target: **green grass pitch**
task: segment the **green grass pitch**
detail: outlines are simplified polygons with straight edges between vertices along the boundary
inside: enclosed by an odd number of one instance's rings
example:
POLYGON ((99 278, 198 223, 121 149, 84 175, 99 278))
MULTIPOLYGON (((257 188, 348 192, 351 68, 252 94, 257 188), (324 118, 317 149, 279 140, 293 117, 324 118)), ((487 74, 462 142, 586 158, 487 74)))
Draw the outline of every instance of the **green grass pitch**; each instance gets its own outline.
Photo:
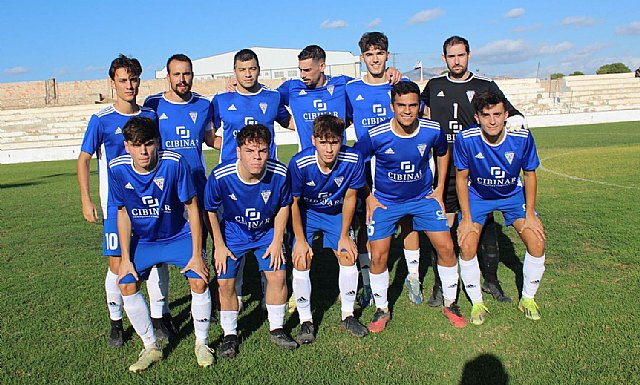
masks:
MULTIPOLYGON (((543 167, 539 169, 538 210, 548 232, 547 267, 537 296, 543 319, 535 323, 524 318, 514 304, 500 304, 485 296, 490 313, 484 326, 453 329, 437 309, 410 304, 401 284, 406 273, 399 240, 395 241, 390 263, 393 318, 385 332, 358 340, 340 330, 336 261, 327 253, 317 253, 313 263, 313 304, 318 331, 317 342, 292 352, 280 350, 268 341, 268 326, 259 305, 258 276, 248 263, 246 279, 251 297, 248 308, 239 317, 240 355, 232 360, 222 360, 210 369, 199 369, 195 364, 187 284, 172 267, 170 306, 180 329, 181 341, 164 349, 165 360, 138 376, 126 372, 143 346, 125 319, 128 339, 123 348, 110 350, 106 343, 108 324, 103 285, 107 263, 101 255, 101 226, 85 223, 81 213, 74 160, 0 166, 0 384, 153 384, 178 383, 229 384, 473 384, 621 384, 640 383, 640 207, 640 122, 622 123, 533 129, 543 167)), ((507 293, 517 299, 516 280, 524 250, 513 228, 502 228, 500 278, 507 293)), ((428 245, 423 236, 421 269, 425 298, 429 294, 433 279, 429 266, 428 245)), ((216 323, 210 329, 211 346, 217 348, 223 332, 216 323)), ((293 145, 280 148, 281 157, 287 162, 294 150, 293 145)), ((471 306, 464 296, 459 300, 463 313, 468 316, 471 306)), ((94 202, 98 203, 96 171, 92 175, 94 202)), ((287 319, 287 327, 297 332, 297 316, 287 319)), ((372 318, 373 310, 369 308, 360 316, 365 324, 372 318)), ((218 152, 207 151, 208 164, 211 168, 218 152)))

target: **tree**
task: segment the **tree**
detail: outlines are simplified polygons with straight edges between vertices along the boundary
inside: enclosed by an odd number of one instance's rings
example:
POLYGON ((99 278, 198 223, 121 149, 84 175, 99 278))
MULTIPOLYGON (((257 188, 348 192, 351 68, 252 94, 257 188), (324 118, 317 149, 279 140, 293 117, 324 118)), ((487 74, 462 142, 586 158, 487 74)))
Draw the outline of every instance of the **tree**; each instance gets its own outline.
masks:
POLYGON ((584 75, 584 73, 580 71, 574 71, 574 72, 568 75, 569 76, 573 76, 584 75))
POLYGON ((553 73, 550 75, 550 79, 554 80, 557 79, 563 78, 565 76, 561 73, 553 73))
POLYGON ((631 72, 630 68, 625 65, 626 64, 620 63, 616 63, 606 64, 600 67, 596 72, 596 74, 605 74, 626 73, 631 72))

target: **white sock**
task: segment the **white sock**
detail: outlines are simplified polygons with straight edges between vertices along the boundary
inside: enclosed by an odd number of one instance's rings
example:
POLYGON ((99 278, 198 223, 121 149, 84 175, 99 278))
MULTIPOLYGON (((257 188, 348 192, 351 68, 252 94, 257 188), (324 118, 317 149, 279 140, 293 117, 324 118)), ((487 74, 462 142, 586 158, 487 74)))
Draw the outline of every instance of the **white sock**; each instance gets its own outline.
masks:
POLYGON ((296 305, 300 321, 300 323, 312 321, 311 302, 311 294, 312 288, 309 274, 309 270, 305 271, 301 271, 294 268, 292 272, 292 283, 293 293, 296 300, 296 305))
POLYGON ((360 266, 360 273, 362 277, 363 285, 368 286, 370 286, 370 253, 366 252, 364 253, 359 253, 358 255, 358 259, 360 266))
POLYGON ((460 270, 460 276, 465 287, 465 289, 472 303, 483 303, 480 285, 480 270, 477 256, 474 256, 471 260, 467 261, 461 259, 459 260, 460 270))
POLYGON ((207 288, 204 293, 196 293, 191 291, 192 300, 191 303, 191 311, 194 327, 194 332, 196 340, 196 345, 208 345, 208 333, 210 324, 211 312, 211 305, 212 307, 210 292, 208 288, 207 288))
POLYGON ((230 311, 224 310, 226 311, 220 311, 220 323, 223 330, 225 336, 228 335, 237 335, 237 329, 238 311, 230 311))
POLYGON ((349 316, 353 316, 353 312, 358 282, 358 271, 356 265, 348 266, 339 265, 339 287, 341 298, 341 306, 342 318, 343 320, 349 316))
POLYGON ((246 258, 243 257, 240 262, 237 274, 235 278, 235 285, 236 293, 238 297, 241 297, 243 292, 242 288, 243 284, 243 277, 244 267, 246 262, 246 258))
POLYGON ((539 284, 545 270, 545 255, 538 257, 534 257, 527 252, 525 254, 523 269, 523 281, 522 298, 534 298, 539 287, 539 284))
POLYGON ((375 303, 377 309, 388 310, 388 302, 387 295, 389 284, 389 274, 388 270, 386 270, 379 274, 370 273, 370 278, 371 288, 375 303))
POLYGON ((110 271, 110 269, 108 268, 105 280, 105 286, 106 298, 111 321, 112 320, 115 321, 122 319, 122 307, 123 301, 121 292, 117 282, 118 275, 110 271))
POLYGON ((168 266, 167 264, 163 264, 159 267, 153 267, 150 273, 146 284, 149 297, 150 313, 152 318, 159 319, 166 313, 170 313, 168 303, 168 287, 169 283, 168 266))
POLYGON ((441 279, 444 301, 444 305, 447 307, 456 301, 457 294, 458 278, 459 280, 458 271, 458 266, 457 264, 451 267, 446 267, 438 264, 438 271, 441 279))
POLYGON ((124 308, 131 324, 136 332, 141 338, 146 349, 156 345, 156 338, 149 313, 146 301, 140 290, 135 293, 135 294, 123 297, 124 308))
POLYGON ((285 304, 277 305, 272 305, 266 304, 267 309, 268 317, 270 331, 283 328, 285 312, 285 304))
POLYGON ((404 249, 404 255, 408 271, 408 275, 411 280, 419 280, 419 270, 420 254, 420 250, 412 250, 404 249))

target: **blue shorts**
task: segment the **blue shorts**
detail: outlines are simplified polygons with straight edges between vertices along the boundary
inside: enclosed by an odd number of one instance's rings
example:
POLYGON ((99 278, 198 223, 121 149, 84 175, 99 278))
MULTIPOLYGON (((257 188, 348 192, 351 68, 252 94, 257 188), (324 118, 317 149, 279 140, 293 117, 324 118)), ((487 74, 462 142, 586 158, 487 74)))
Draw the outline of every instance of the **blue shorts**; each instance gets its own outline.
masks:
MULTIPOLYGON (((164 263, 174 265, 181 269, 184 268, 192 257, 192 240, 191 235, 189 232, 188 235, 171 241, 157 242, 139 242, 133 238, 131 242, 131 256, 136 272, 141 280, 147 280, 152 267, 157 264, 164 263)), ((121 283, 136 283, 134 276, 130 274, 122 278, 121 283)), ((190 270, 183 274, 188 278, 201 278, 194 272, 190 270)), ((203 258, 207 258, 205 256, 203 250, 203 258)))
POLYGON ((341 213, 333 215, 310 210, 308 210, 302 214, 303 218, 303 225, 307 242, 311 244, 314 234, 319 231, 323 233, 323 248, 329 248, 335 251, 337 251, 342 225, 342 215, 341 213))
MULTIPOLYGON (((227 243, 227 246, 231 252, 238 260, 234 260, 228 257, 226 263, 227 265, 226 274, 218 274, 218 279, 230 279, 236 277, 242 260, 248 252, 253 251, 259 267, 259 271, 274 271, 275 269, 269 266, 271 262, 271 257, 264 259, 262 258, 273 239, 273 228, 259 240, 254 242, 241 244, 231 244, 227 243)), ((281 270, 286 270, 286 264, 284 263, 278 268, 281 270)), ((286 250, 283 244, 282 249, 286 254, 286 250)))
POLYGON ((367 225, 368 236, 371 241, 383 239, 395 234, 396 224, 402 217, 409 215, 413 217, 413 229, 432 232, 445 231, 449 232, 449 227, 447 221, 446 216, 442 208, 436 199, 425 199, 400 204, 388 205, 386 209, 379 208, 374 211, 371 223, 367 225))
POLYGON ((118 208, 109 206, 107 209, 108 210, 107 219, 103 219, 103 256, 121 256, 121 251, 119 241, 117 223, 117 214, 118 208))
MULTIPOLYGON (((469 197, 470 213, 471 211, 472 222, 478 223, 484 226, 487 216, 494 211, 499 211, 503 214, 506 226, 510 226, 518 219, 525 218, 525 203, 524 192, 507 198, 490 200, 484 200, 476 198, 471 195, 469 197)), ((459 220, 461 220, 461 212, 458 215, 459 220)))

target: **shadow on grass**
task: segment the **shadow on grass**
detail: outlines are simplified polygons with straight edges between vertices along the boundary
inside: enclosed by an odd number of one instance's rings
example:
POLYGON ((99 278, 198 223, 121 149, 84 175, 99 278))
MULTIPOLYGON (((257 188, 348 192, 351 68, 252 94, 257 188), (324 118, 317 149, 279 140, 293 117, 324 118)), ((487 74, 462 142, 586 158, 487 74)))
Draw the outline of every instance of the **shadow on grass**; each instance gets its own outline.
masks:
POLYGON ((496 356, 489 354, 483 354, 466 363, 464 367, 461 379, 459 383, 461 385, 478 385, 482 384, 501 385, 505 385, 509 383, 509 376, 500 360, 496 356))
POLYGON ((75 173, 60 173, 43 176, 36 179, 13 183, 4 183, 0 184, 0 189, 12 188, 16 188, 32 186, 41 184, 45 183, 47 179, 59 177, 65 177, 73 175, 75 176, 77 174, 75 173))
POLYGON ((522 291, 523 283, 523 275, 522 271, 523 267, 523 263, 518 256, 515 251, 514 245, 510 238, 503 232, 503 226, 497 224, 497 233, 499 248, 500 261, 515 274, 516 284, 519 296, 522 291))

